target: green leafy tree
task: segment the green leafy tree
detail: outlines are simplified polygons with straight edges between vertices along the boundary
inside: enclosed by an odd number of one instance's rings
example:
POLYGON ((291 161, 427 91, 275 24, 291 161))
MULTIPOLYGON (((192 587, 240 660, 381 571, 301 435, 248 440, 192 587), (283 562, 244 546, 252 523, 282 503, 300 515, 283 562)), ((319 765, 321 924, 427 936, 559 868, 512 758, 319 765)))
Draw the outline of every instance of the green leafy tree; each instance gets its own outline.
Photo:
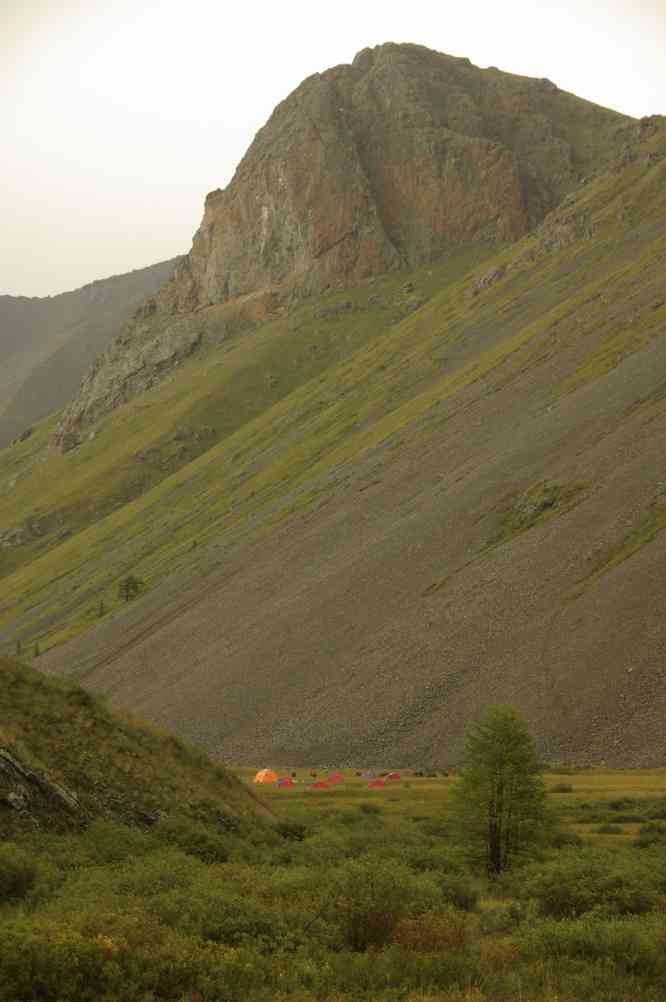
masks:
POLYGON ((484 864, 489 875, 496 876, 520 856, 527 854, 542 842, 549 826, 545 787, 539 771, 539 763, 534 745, 523 718, 510 707, 497 706, 489 709, 467 735, 460 776, 452 792, 452 822, 457 835, 471 860, 484 864))
POLYGON ((127 602, 136 597, 143 587, 143 581, 133 575, 129 575, 121 580, 119 584, 118 593, 120 598, 127 602))

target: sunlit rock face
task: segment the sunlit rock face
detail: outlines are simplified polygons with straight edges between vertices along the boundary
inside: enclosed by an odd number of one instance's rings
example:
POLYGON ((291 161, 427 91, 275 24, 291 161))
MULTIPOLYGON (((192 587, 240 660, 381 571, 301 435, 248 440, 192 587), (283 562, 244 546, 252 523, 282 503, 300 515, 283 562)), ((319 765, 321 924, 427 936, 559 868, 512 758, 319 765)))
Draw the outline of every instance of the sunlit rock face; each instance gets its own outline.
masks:
POLYGON ((227 188, 210 193, 190 252, 158 295, 146 304, 101 361, 61 423, 55 441, 76 442, 83 427, 143 387, 152 385, 168 365, 153 373, 142 354, 140 378, 121 379, 127 353, 141 354, 137 342, 168 334, 171 343, 178 341, 173 360, 195 345, 192 332, 175 331, 172 324, 205 308, 238 301, 257 323, 276 305, 401 267, 414 267, 438 258, 460 244, 480 242, 499 244, 520 238, 582 180, 619 151, 629 119, 560 91, 551 81, 513 76, 414 45, 387 44, 360 52, 351 65, 341 65, 306 79, 275 111, 253 141, 227 188))
POLYGON ((480 239, 499 242, 516 239, 542 218, 608 148, 626 119, 563 93, 551 81, 523 78, 472 66, 468 60, 450 57, 419 46, 389 44, 359 52, 352 65, 343 65, 306 79, 276 110, 254 140, 228 188, 208 195, 203 219, 191 251, 160 298, 174 310, 187 311, 272 286, 288 284, 303 293, 318 292, 335 282, 357 280, 403 264, 414 266, 440 256, 451 246, 480 239))

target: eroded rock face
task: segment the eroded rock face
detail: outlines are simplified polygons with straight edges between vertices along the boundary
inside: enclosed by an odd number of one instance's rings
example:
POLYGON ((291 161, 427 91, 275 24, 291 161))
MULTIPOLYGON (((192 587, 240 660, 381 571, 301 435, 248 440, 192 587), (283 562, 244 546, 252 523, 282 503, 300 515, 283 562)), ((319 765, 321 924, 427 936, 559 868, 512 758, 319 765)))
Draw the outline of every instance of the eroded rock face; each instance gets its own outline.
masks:
MULTIPOLYGON (((125 334, 86 377, 79 399, 66 413, 56 438, 62 444, 77 439, 83 426, 145 387, 179 357, 181 349, 159 348, 157 339, 174 347, 173 318, 251 295, 276 294, 283 300, 321 292, 332 285, 353 283, 395 268, 423 264, 464 243, 513 241, 528 232, 590 171, 623 149, 622 132, 631 120, 561 92, 552 82, 479 69, 469 62, 413 45, 387 44, 360 52, 351 65, 342 65, 306 79, 275 111, 255 138, 227 189, 210 192, 190 254, 180 262, 168 284, 139 312, 125 334), (152 356, 161 360, 150 374, 152 356)), ((183 351, 193 350, 197 342, 190 339, 183 351)))
POLYGON ((114 342, 110 349, 99 357, 84 378, 79 395, 67 408, 59 425, 54 434, 54 443, 66 452, 80 444, 86 426, 132 397, 156 384, 173 365, 191 354, 198 345, 201 337, 200 332, 175 323, 171 328, 146 340, 121 335, 114 342))

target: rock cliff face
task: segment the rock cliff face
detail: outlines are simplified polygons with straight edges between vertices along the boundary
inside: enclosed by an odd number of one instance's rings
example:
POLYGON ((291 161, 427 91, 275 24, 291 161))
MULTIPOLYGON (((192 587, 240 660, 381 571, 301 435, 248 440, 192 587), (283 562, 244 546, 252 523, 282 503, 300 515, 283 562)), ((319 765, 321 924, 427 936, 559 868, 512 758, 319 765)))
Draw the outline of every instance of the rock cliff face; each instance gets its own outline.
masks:
MULTIPOLYGON (((414 267, 444 255, 452 246, 479 241, 502 243, 520 238, 587 175, 620 151, 631 120, 562 92, 551 81, 512 76, 496 69, 482 70, 468 62, 414 45, 388 44, 361 51, 352 62, 309 77, 282 103, 257 135, 227 188, 210 193, 190 254, 180 262, 168 284, 148 303, 98 366, 96 377, 86 379, 81 396, 67 412, 56 438, 60 443, 77 441, 86 425, 133 392, 131 380, 122 383, 123 359, 130 345, 136 354, 138 341, 150 342, 167 330, 173 344, 176 320, 211 306, 271 291, 283 301, 323 291, 334 284, 355 282, 403 266, 414 267), (116 376, 99 375, 107 368, 116 369, 116 376), (108 382, 116 383, 116 393, 107 394, 108 382)), ((190 330, 184 338, 192 346, 190 330)))

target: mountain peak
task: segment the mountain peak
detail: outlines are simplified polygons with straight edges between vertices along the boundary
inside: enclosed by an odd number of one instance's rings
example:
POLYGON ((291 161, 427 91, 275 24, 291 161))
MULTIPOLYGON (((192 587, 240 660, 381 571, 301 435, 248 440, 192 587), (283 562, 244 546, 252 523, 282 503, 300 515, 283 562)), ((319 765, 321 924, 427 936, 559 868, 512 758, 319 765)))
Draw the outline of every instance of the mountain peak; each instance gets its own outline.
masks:
POLYGON ((227 188, 210 192, 190 253, 158 296, 121 337, 120 346, 91 373, 78 400, 67 412, 56 440, 76 443, 81 428, 144 386, 142 380, 122 386, 107 371, 124 366, 130 343, 141 372, 146 370, 142 347, 169 335, 173 364, 200 344, 188 325, 181 351, 174 325, 206 308, 254 297, 253 320, 261 320, 276 302, 285 303, 344 284, 354 284, 394 269, 419 267, 467 244, 502 245, 520 238, 543 219, 588 174, 618 154, 630 119, 567 94, 551 83, 474 67, 468 59, 449 56, 418 45, 389 43, 361 50, 352 61, 308 78, 278 106, 256 136, 227 188))

